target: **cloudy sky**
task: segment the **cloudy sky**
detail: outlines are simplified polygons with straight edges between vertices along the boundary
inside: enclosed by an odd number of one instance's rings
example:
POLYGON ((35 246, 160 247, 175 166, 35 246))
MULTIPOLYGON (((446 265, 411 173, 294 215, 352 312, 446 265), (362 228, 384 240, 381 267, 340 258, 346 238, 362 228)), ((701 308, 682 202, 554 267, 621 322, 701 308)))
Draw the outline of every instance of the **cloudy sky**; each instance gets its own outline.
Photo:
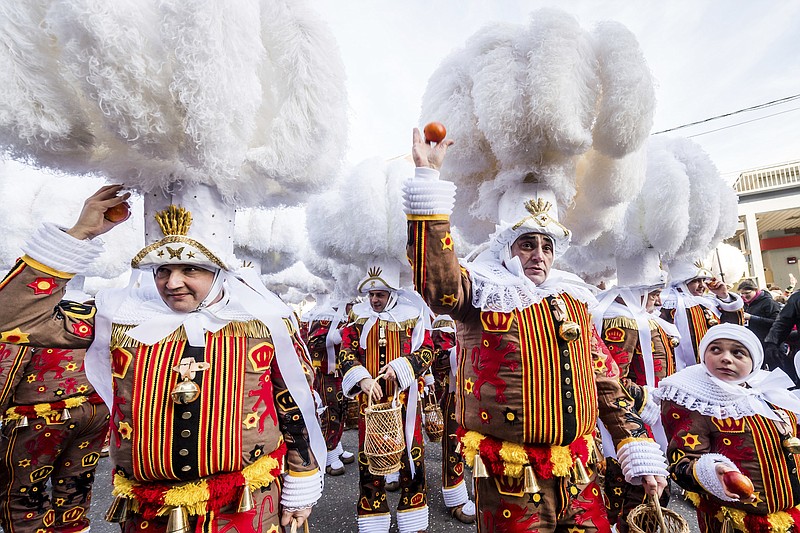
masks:
MULTIPOLYGON (((800 1, 794 0, 584 0, 539 1, 481 0, 311 0, 316 9, 329 24, 338 41, 347 72, 351 116, 349 162, 354 164, 370 156, 392 157, 410 150, 410 129, 416 125, 427 80, 443 58, 489 21, 524 22, 532 10, 546 6, 559 7, 575 15, 587 30, 600 20, 616 20, 624 24, 636 35, 655 78, 658 103, 653 131, 659 131, 800 94, 800 1)), ((679 130, 670 135, 692 136, 709 153, 723 175, 732 181, 743 170, 800 159, 800 98, 786 103, 679 130)))

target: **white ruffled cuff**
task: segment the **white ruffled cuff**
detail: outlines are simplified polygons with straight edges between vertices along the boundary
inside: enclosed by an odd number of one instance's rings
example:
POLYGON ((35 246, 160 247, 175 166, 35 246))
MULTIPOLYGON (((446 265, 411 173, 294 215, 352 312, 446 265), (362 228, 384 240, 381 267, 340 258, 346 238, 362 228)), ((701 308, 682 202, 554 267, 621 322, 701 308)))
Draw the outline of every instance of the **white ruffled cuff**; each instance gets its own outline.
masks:
POLYGON ((458 484, 450 488, 442 487, 442 494, 445 505, 449 508, 457 507, 465 504, 470 501, 465 481, 461 480, 458 484))
POLYGON ((310 475, 300 476, 294 476, 289 473, 284 475, 284 483, 281 496, 281 503, 286 511, 294 511, 313 507, 321 496, 322 492, 322 474, 320 470, 310 475))
POLYGON ((350 369, 344 376, 342 380, 342 389, 343 393, 347 398, 352 399, 356 397, 361 391, 359 384, 361 380, 372 377, 368 371, 362 365, 357 365, 350 369))
POLYGON ((643 477, 648 475, 668 477, 667 462, 663 452, 657 443, 649 439, 638 439, 623 444, 617 451, 617 457, 620 464, 626 481, 631 484, 640 485, 643 477))
POLYGON ((430 373, 429 372, 423 375, 424 385, 427 387, 433 386, 435 384, 435 380, 434 376, 430 373))
POLYGON ((722 454, 716 453, 705 453, 694 463, 694 475, 699 484, 709 493, 722 501, 733 502, 738 500, 728 497, 725 493, 723 485, 716 472, 716 464, 721 463, 738 472, 741 472, 735 464, 722 454))
POLYGON ((414 178, 406 180, 403 186, 403 200, 404 210, 407 215, 451 215, 455 201, 456 186, 453 182, 439 180, 439 171, 423 167, 417 167, 414 178))
POLYGON ((101 239, 83 240, 76 239, 54 224, 50 223, 43 223, 30 239, 23 245, 22 250, 31 258, 47 266, 59 271, 67 273, 80 273, 85 271, 88 265, 97 259, 103 251, 103 243, 101 239))
POLYGON ((410 363, 404 356, 389 362, 389 365, 394 371, 396 375, 400 390, 407 390, 410 386, 415 385, 417 381, 410 363))
POLYGON ((645 385, 644 387, 646 391, 646 400, 641 412, 640 413, 641 418, 644 423, 652 427, 661 417, 660 399, 652 394, 653 388, 645 385))
POLYGON ((388 514, 368 515, 357 517, 358 529, 359 533, 385 533, 389 530, 391 523, 391 515, 387 513, 388 514))
POLYGON ((429 523, 428 510, 427 505, 423 507, 400 511, 397 514, 397 522, 399 533, 414 533, 420 531, 427 531, 429 523))
POLYGON ((716 297, 718 307, 723 311, 728 312, 734 312, 743 309, 743 301, 741 297, 733 292, 729 292, 728 295, 733 300, 726 302, 716 297))

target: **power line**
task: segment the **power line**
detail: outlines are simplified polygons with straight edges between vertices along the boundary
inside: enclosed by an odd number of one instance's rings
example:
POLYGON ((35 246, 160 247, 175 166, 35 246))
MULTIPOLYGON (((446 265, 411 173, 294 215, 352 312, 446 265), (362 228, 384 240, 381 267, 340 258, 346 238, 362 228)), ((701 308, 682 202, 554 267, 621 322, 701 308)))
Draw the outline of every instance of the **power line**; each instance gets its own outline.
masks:
POLYGON ((652 135, 656 135, 673 131, 705 123, 722 118, 728 117, 734 115, 745 112, 762 109, 795 100, 800 98, 800 94, 794 95, 764 103, 753 106, 735 111, 712 117, 702 120, 678 126, 653 133, 652 135))
POLYGON ((689 138, 696 137, 719 131, 730 128, 749 123, 757 121, 776 116, 790 112, 800 110, 800 107, 795 108, 768 115, 738 123, 729 125, 715 129, 687 136, 689 138))

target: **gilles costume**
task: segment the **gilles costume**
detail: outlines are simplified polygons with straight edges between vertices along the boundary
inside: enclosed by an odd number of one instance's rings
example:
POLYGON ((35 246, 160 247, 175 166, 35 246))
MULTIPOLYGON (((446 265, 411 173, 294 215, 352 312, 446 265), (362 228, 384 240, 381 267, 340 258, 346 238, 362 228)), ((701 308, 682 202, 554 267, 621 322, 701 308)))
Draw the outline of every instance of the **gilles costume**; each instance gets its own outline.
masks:
MULTIPOLYGON (((593 312, 594 324, 619 369, 622 383, 634 399, 634 407, 645 423, 649 433, 666 454, 667 441, 661 421, 659 405, 649 399, 649 391, 655 388, 661 380, 675 372, 674 347, 679 344, 680 336, 674 325, 647 311, 646 306, 650 292, 662 290, 666 280, 666 272, 661 271, 659 254, 651 248, 635 256, 616 260, 618 286, 604 292, 598 296, 599 303, 593 312)), ((608 502, 609 521, 622 533, 628 530, 627 515, 647 497, 641 486, 627 483, 615 453, 611 436, 601 423, 600 427, 603 440, 603 449, 606 456, 606 470, 604 488, 608 502)), ((662 505, 667 506, 670 491, 665 490, 661 498, 662 505)))
POLYGON ((389 364, 397 376, 397 384, 380 381, 383 394, 382 402, 390 402, 399 387, 407 453, 403 454, 399 473, 400 499, 397 510, 398 529, 402 533, 421 531, 428 527, 427 493, 418 381, 431 364, 433 355, 430 327, 429 310, 420 297, 412 291, 399 289, 399 268, 393 263, 370 267, 367 276, 359 283, 358 292, 367 293, 371 290, 389 291, 390 298, 386 308, 380 313, 374 312, 368 300, 357 304, 351 310, 351 321, 343 330, 338 362, 342 373, 342 390, 348 398, 357 398, 359 403, 359 451, 358 455, 360 490, 357 508, 359 533, 385 533, 389 531, 391 517, 385 491, 385 477, 370 474, 364 450, 365 432, 364 411, 368 404, 368 397, 362 393, 359 384, 364 378, 377 378, 380 369, 389 364))
POLYGON ((315 388, 323 402, 324 410, 321 414, 321 425, 327 448, 326 468, 329 474, 344 474, 344 465, 340 458, 343 452, 341 440, 344 429, 344 420, 347 401, 341 390, 342 376, 338 370, 336 360, 341 344, 341 335, 339 331, 347 323, 346 300, 342 300, 332 306, 326 301, 315 307, 307 318, 308 330, 307 337, 307 345, 316 377, 315 388))
POLYGON ((474 465, 478 531, 551 531, 572 526, 579 531, 611 531, 601 493, 590 467, 595 424, 599 416, 611 433, 627 480, 634 481, 645 475, 666 475, 664 460, 657 444, 647 437, 642 421, 633 409, 633 400, 619 383, 619 371, 592 327, 588 306, 596 302, 590 289, 576 276, 552 269, 546 281, 536 287, 525 275, 518 258, 511 257, 510 246, 523 233, 543 233, 552 239, 556 258, 567 248, 570 232, 558 223, 551 193, 529 183, 512 190, 499 201, 499 226, 482 253, 462 267, 454 252, 449 217, 454 202, 455 184, 438 180, 438 171, 417 167, 415 177, 404 185, 404 205, 408 220, 408 253, 414 273, 415 286, 435 312, 450 314, 461 326, 456 393, 456 417, 461 426, 462 451, 468 463, 474 465))
POLYGON ((700 362, 698 349, 700 341, 711 326, 721 323, 744 324, 743 301, 739 295, 729 291, 727 301, 722 301, 714 295, 706 296, 695 296, 690 293, 686 283, 699 278, 712 278, 713 274, 700 262, 676 261, 669 264, 670 285, 662 294, 661 317, 678 328, 682 341, 675 351, 677 371, 700 362))
POLYGON ((705 353, 707 347, 714 339, 733 339, 745 345, 752 357, 753 369, 748 376, 736 383, 722 381, 712 376, 703 364, 689 367, 662 381, 653 395, 660 399, 664 424, 670 439, 668 455, 671 475, 687 492, 687 496, 696 507, 701 532, 721 532, 725 521, 741 532, 780 533, 788 531, 800 522, 800 481, 797 474, 800 443, 796 438, 798 433, 797 418, 800 411, 800 401, 785 389, 793 383, 782 371, 762 372, 763 351, 757 337, 744 327, 731 324, 720 324, 710 328, 700 345, 701 354, 705 353), (756 499, 754 503, 734 500, 725 495, 722 484, 714 471, 718 462, 744 474, 753 482, 756 499))
MULTIPOLYGON (((83 369, 85 350, 61 348, 42 348, 10 344, 17 339, 5 337, 7 342, 0 344, 0 412, 4 421, 0 441, 0 524, 7 533, 23 533, 49 530, 66 533, 82 532, 89 529, 88 515, 95 472, 108 427, 108 409, 89 382, 83 369), (49 480, 52 488, 50 493, 46 486, 49 480)), ((52 279, 40 279, 27 289, 41 293, 63 295, 64 284, 52 279)), ((61 305, 64 312, 83 314, 85 307, 70 300, 82 300, 77 290, 68 290, 61 305)))
POLYGON ((123 531, 166 531, 180 524, 200 532, 230 526, 240 531, 279 531, 279 511, 313 506, 322 490, 319 458, 324 458, 324 443, 316 418, 310 386, 312 371, 290 310, 246 271, 231 272, 233 213, 213 188, 198 184, 174 194, 149 193, 145 200, 145 247, 132 259, 133 274, 129 287, 99 293, 95 305, 75 306, 61 302, 57 291, 38 293, 31 289, 47 279, 59 287, 102 251, 100 240, 79 241, 53 225, 44 225, 24 249, 25 254, 1 284, 0 329, 5 337, 15 333, 19 344, 88 350, 86 358, 87 375, 111 411, 111 456, 116 500, 107 518, 121 522, 123 531), (185 264, 216 271, 214 284, 205 303, 194 313, 179 313, 168 308, 156 291, 151 271, 168 264, 185 264), (221 301, 208 304, 221 291, 221 301))
POLYGON ((435 379, 435 385, 444 422, 444 433, 441 441, 442 451, 442 491, 444 502, 453 516, 466 523, 471 516, 474 522, 475 510, 474 502, 470 500, 464 476, 464 457, 458 452, 459 446, 458 431, 460 427, 456 419, 455 403, 456 396, 457 342, 456 324, 448 315, 439 315, 433 322, 432 338, 434 346, 434 356, 432 368, 435 379), (461 512, 461 517, 457 516, 457 510, 461 512))

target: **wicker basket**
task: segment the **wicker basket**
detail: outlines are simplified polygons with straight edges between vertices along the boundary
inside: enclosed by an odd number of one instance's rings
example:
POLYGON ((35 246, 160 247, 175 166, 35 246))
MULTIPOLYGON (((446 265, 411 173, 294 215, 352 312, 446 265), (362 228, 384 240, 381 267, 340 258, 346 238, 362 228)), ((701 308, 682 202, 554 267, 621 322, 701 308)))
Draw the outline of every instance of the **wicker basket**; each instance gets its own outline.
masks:
POLYGON ((677 513, 669 509, 661 508, 658 498, 650 497, 648 502, 640 505, 631 511, 627 518, 627 520, 631 533, 690 533, 689 526, 685 519, 677 513))
POLYGON ((441 441, 444 433, 444 420, 442 411, 433 392, 428 392, 425 397, 425 403, 423 410, 424 428, 430 442, 436 443, 441 441))
MULTIPOLYGON (((406 449, 403 431, 402 406, 399 401, 399 396, 397 390, 392 401, 373 405, 372 394, 369 395, 367 408, 365 410, 365 433, 364 452, 366 456, 370 473, 377 476, 384 476, 400 470, 402 456, 406 449)), ((377 381, 384 376, 378 376, 375 386, 377 386, 377 381)))

